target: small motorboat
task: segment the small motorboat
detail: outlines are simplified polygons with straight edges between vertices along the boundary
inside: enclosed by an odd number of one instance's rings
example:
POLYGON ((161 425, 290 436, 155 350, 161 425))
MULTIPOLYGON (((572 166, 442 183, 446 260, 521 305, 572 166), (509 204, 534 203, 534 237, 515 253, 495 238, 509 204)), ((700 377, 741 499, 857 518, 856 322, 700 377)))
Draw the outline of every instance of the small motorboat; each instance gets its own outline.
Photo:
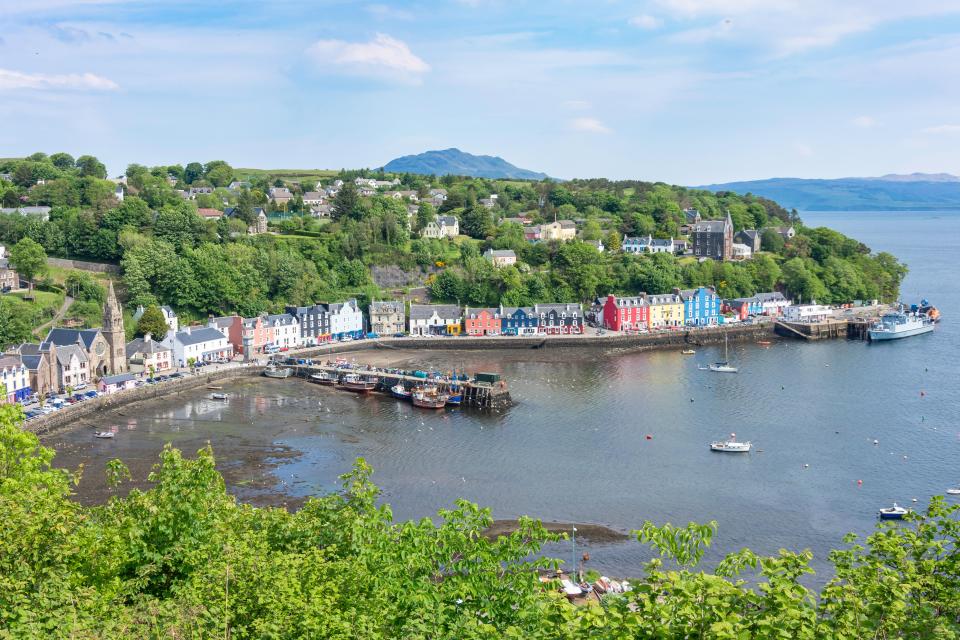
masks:
POLYGON ((334 385, 337 380, 337 376, 335 374, 325 371, 319 373, 311 374, 308 379, 311 382, 318 384, 330 386, 334 385))
POLYGON ((224 401, 229 399, 229 394, 220 392, 210 394, 210 398, 213 400, 224 401))
POLYGON ((365 378, 355 373, 349 373, 344 376, 341 382, 341 386, 346 390, 358 393, 368 393, 374 390, 377 384, 377 378, 365 378))
POLYGON ((698 365, 698 369, 702 371, 706 371, 710 370, 710 366, 698 365))
POLYGON ((960 495, 960 487, 956 487, 958 488, 951 488, 946 490, 946 494, 951 495, 956 495, 954 496, 960 495))
POLYGON ((462 392, 457 391, 448 396, 446 404, 453 406, 458 406, 462 404, 463 398, 462 392))
POLYGON ((880 509, 878 513, 880 520, 902 520, 905 515, 909 513, 909 509, 899 506, 895 501, 892 507, 884 508, 880 509))
POLYGON ((757 344, 763 346, 769 346, 773 343, 772 342, 767 340, 761 340, 756 343, 757 344))
POLYGON ((113 439, 115 435, 113 432, 105 431, 97 431, 92 435, 96 438, 103 439, 113 439))
POLYGON ((409 400, 412 396, 412 392, 404 387, 402 383, 399 383, 391 387, 391 394, 395 397, 399 399, 405 399, 409 400))
POLYGON ((730 439, 725 441, 715 441, 710 444, 711 451, 737 453, 745 453, 750 451, 752 447, 751 442, 737 442, 735 433, 730 433, 730 439))
POLYGON ((697 352, 693 349, 685 349, 681 351, 682 356, 683 355, 693 355, 697 352))

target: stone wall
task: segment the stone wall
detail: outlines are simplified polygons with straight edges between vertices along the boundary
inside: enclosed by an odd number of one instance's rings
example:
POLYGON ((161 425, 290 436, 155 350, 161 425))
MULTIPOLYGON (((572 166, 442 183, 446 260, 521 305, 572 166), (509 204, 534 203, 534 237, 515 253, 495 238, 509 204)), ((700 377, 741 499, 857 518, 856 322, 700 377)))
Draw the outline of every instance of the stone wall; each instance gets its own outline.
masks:
POLYGON ((198 375, 189 375, 181 379, 168 381, 153 385, 146 385, 83 401, 79 403, 24 423, 24 429, 40 435, 72 426, 76 423, 92 414, 119 407, 161 397, 175 396, 187 391, 228 379, 260 376, 264 367, 254 366, 232 368, 198 375))
POLYGON ((100 273, 108 273, 116 275, 120 274, 121 270, 118 265, 106 263, 100 263, 77 260, 48 257, 47 260, 48 264, 62 268, 75 269, 100 273))

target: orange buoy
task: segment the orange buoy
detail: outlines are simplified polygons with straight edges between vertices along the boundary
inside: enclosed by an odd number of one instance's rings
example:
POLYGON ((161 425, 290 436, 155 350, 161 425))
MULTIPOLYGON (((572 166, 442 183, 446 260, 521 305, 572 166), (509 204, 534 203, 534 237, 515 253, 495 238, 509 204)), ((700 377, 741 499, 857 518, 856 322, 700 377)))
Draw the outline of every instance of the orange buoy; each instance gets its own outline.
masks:
POLYGON ((652 435, 648 434, 645 437, 646 440, 652 440, 652 435))
POLYGON ((863 484, 862 478, 857 480, 857 485, 860 486, 863 484))

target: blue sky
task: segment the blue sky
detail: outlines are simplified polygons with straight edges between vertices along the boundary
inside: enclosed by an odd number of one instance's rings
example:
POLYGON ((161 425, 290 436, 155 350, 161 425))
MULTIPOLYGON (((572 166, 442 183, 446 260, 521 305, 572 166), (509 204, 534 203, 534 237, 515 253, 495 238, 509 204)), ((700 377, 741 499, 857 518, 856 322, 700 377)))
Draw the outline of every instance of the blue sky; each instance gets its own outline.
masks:
POLYGON ((695 0, 604 1, 442 0, 431 2, 100 0, 0 0, 0 156, 59 151, 97 154, 116 175, 130 162, 165 164, 225 159, 235 166, 271 168, 377 167, 399 155, 454 146, 475 153, 499 155, 515 164, 559 177, 633 178, 693 184, 776 176, 833 177, 919 171, 960 173, 960 2, 943 0, 695 0))

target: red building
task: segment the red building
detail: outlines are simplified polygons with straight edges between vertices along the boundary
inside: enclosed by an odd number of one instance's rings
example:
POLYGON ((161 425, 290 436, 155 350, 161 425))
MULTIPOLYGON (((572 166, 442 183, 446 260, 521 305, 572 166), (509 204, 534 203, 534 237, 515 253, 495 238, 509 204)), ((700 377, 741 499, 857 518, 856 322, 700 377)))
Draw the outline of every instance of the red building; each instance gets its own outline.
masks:
POLYGON ((610 294, 603 306, 603 324, 606 328, 616 331, 643 330, 648 329, 650 320, 649 306, 645 294, 633 297, 621 297, 610 294))
POLYGON ((471 310, 469 307, 465 309, 464 318, 464 326, 466 334, 472 336, 500 335, 502 324, 499 309, 483 308, 471 310))

